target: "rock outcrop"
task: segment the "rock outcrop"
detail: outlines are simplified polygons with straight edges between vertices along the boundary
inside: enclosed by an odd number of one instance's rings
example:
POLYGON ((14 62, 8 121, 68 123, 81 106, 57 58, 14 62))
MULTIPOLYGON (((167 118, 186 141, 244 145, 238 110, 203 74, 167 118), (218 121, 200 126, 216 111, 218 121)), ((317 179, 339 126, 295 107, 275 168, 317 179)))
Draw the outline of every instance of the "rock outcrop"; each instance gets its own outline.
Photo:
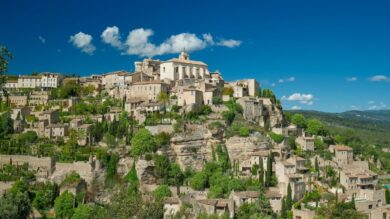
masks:
POLYGON ((171 147, 176 157, 176 161, 183 170, 187 167, 191 167, 196 170, 200 170, 203 168, 204 162, 212 158, 212 146, 222 142, 220 139, 213 136, 219 136, 220 134, 217 130, 211 131, 202 125, 192 125, 187 128, 186 132, 178 134, 171 139, 171 147))
POLYGON ((237 160, 241 160, 241 161, 250 159, 250 156, 255 152, 267 149, 269 149, 271 145, 270 139, 266 136, 258 133, 254 134, 249 137, 241 137, 235 136, 228 139, 227 139, 225 144, 228 152, 231 163, 233 163, 237 160))
POLYGON ((141 184, 155 184, 156 182, 156 178, 154 174, 154 170, 155 166, 153 161, 151 159, 150 161, 144 160, 138 160, 136 163, 136 167, 137 175, 138 179, 141 184))

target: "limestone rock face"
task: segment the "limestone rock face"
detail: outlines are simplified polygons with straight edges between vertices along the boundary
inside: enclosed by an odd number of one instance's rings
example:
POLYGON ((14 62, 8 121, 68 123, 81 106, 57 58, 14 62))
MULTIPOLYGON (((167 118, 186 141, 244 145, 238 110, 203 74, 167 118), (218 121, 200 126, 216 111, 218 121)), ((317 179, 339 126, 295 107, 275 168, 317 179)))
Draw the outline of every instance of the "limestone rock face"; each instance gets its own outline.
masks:
POLYGON ((212 151, 211 146, 220 143, 221 140, 212 136, 214 135, 218 135, 218 131, 212 132, 202 125, 192 125, 186 132, 178 134, 171 139, 171 147, 176 157, 176 160, 182 169, 184 169, 188 166, 196 170, 201 170, 205 161, 211 159, 212 155, 212 151))
POLYGON ((249 137, 241 137, 235 136, 228 139, 227 139, 225 144, 228 152, 231 163, 232 163, 236 160, 242 161, 245 160, 249 159, 251 155, 254 152, 261 150, 268 149, 271 145, 271 143, 269 139, 264 135, 258 134, 254 134, 256 135, 252 135, 249 137))
POLYGON ((118 163, 117 169, 117 173, 122 176, 126 175, 130 170, 133 164, 133 159, 129 157, 124 157, 126 158, 121 158, 118 163))
POLYGON ((150 161, 144 160, 138 160, 136 163, 136 168, 138 180, 139 180, 142 185, 142 183, 147 184, 155 184, 156 182, 156 178, 154 175, 154 170, 155 166, 153 161, 151 159, 150 161))

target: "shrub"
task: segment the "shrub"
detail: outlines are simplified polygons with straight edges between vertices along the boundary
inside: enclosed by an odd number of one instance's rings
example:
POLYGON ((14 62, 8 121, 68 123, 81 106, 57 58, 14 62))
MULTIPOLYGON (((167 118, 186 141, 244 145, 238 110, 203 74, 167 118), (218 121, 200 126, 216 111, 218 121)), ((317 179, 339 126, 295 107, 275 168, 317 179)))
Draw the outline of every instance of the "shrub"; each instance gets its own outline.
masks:
POLYGON ((282 135, 277 134, 273 132, 272 132, 270 133, 269 134, 269 135, 274 142, 279 143, 283 142, 284 138, 284 136, 282 135))

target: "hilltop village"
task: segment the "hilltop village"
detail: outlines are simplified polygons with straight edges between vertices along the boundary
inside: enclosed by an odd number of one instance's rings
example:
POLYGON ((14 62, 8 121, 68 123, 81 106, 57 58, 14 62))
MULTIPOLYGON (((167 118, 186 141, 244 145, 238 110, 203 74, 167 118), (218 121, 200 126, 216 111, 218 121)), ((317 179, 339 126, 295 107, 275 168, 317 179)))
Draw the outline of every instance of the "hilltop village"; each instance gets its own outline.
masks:
POLYGON ((1 97, 0 142, 0 218, 73 218, 287 218, 302 219, 325 218, 390 218, 390 210, 387 205, 390 195, 379 183, 382 166, 375 158, 364 159, 355 151, 331 136, 322 123, 316 120, 309 120, 298 114, 284 113, 280 102, 270 89, 265 89, 254 79, 244 79, 231 82, 224 81, 222 73, 209 70, 207 63, 192 60, 185 51, 177 57, 164 61, 148 58, 134 63, 135 72, 119 71, 85 77, 69 76, 48 72, 6 77, 1 97))

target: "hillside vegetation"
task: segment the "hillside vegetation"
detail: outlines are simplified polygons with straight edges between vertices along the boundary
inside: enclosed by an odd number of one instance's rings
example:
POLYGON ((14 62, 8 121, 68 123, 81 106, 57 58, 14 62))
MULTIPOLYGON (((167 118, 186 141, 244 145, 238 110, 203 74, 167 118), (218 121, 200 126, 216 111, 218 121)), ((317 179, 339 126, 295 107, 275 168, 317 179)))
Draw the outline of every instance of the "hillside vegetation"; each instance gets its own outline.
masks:
POLYGON ((349 111, 341 113, 329 113, 316 111, 297 110, 288 112, 294 113, 298 113, 302 114, 307 118, 313 118, 317 119, 321 121, 328 126, 331 133, 343 133, 352 132, 361 139, 364 143, 371 143, 378 144, 384 147, 390 147, 390 110, 386 110, 354 111, 349 111))

